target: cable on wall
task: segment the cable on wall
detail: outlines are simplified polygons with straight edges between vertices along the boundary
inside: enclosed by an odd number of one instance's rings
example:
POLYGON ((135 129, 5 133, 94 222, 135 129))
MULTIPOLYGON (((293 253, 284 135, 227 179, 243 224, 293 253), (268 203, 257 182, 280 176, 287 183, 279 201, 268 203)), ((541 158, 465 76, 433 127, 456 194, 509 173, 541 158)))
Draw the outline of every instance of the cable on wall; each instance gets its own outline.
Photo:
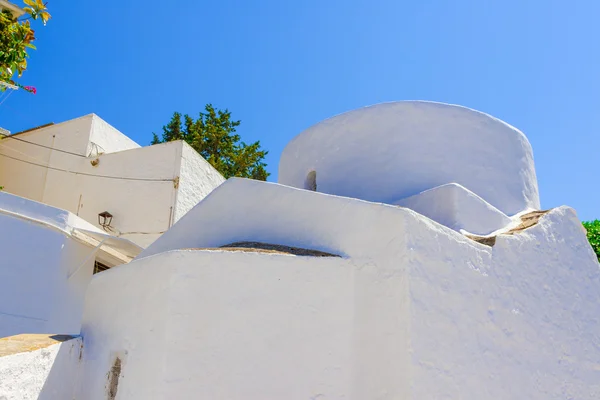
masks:
POLYGON ((86 156, 76 153, 56 148, 33 142, 28 141, 14 136, 15 135, 6 135, 0 134, 0 135, 4 136, 5 139, 10 139, 19 141, 25 143, 48 149, 55 151, 84 158, 88 158, 86 156))
POLYGON ((1 156, 21 162, 32 165, 57 171, 86 176, 102 178, 108 179, 123 180, 136 181, 159 182, 174 182, 176 179, 170 178, 161 179, 159 178, 145 178, 125 177, 113 176, 94 174, 82 172, 71 171, 64 169, 54 167, 47 165, 40 164, 10 156, 5 154, 0 153, 0 157, 1 156))

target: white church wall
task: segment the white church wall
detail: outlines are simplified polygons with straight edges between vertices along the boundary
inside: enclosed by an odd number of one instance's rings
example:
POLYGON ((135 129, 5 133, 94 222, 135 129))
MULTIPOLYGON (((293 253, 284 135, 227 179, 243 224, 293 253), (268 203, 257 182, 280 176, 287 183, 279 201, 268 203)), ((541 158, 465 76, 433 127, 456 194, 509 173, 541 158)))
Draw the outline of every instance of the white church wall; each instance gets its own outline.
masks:
POLYGON ((482 246, 479 251, 470 246, 460 246, 449 236, 440 231, 433 236, 418 220, 407 223, 411 233, 408 245, 411 249, 410 272, 411 335, 413 391, 412 398, 510 399, 515 398, 540 399, 596 399, 600 394, 600 372, 596 366, 600 351, 594 344, 599 342, 600 283, 599 266, 579 221, 572 209, 561 207, 544 216, 537 225, 518 234, 498 236, 494 248, 482 246))
MULTIPOLYGON (((393 210, 389 217, 406 239, 402 242, 389 237, 383 250, 348 258, 317 258, 204 250, 177 250, 142 258, 94 279, 88 293, 83 335, 91 340, 82 386, 99 392, 116 353, 125 355, 123 396, 134 399, 154 393, 183 397, 192 395, 214 398, 307 398, 318 395, 335 398, 363 399, 379 395, 383 398, 461 398, 596 399, 600 389, 600 373, 595 366, 600 353, 593 345, 599 338, 600 286, 599 266, 573 210, 565 207, 553 210, 534 227, 514 235, 499 236, 494 248, 478 244, 412 211, 359 202, 366 218, 378 216, 380 210, 393 210), (122 318, 112 318, 118 309, 122 318)), ((385 241, 387 232, 376 240, 385 241)))
POLYGON ((0 214, 0 253, 2 257, 0 268, 0 337, 24 333, 41 333, 56 332, 68 334, 79 334, 84 295, 93 271, 94 257, 88 258, 93 249, 70 238, 62 232, 16 217, 0 214), (80 265, 81 267, 77 273, 69 277, 80 265))
POLYGON ((184 250, 169 252, 135 261, 94 277, 88 292, 82 333, 85 339, 83 380, 80 387, 89 399, 103 399, 107 376, 117 356, 122 360, 123 368, 118 390, 118 398, 138 399, 155 398, 224 398, 233 399, 266 398, 305 399, 319 397, 332 398, 369 398, 378 393, 388 398, 407 398, 409 388, 407 323, 408 317, 407 288, 402 266, 364 261, 358 263, 344 258, 319 258, 253 253, 184 250))
MULTIPOLYGON (((137 261, 139 266, 172 254, 174 264, 184 265, 187 251, 169 251, 179 248, 212 247, 242 240, 250 240, 312 248, 340 254, 349 258, 345 268, 355 267, 375 274, 375 282, 389 283, 389 292, 379 290, 355 295, 351 302, 356 308, 364 301, 374 301, 368 309, 375 319, 379 312, 390 312, 386 319, 403 318, 400 304, 409 304, 409 343, 386 343, 386 349, 405 346, 411 350, 408 372, 412 399, 446 396, 469 399, 526 397, 532 399, 597 398, 600 378, 595 363, 600 354, 592 345, 599 340, 600 324, 596 316, 600 311, 600 287, 599 266, 575 213, 564 206, 542 217, 538 225, 516 234, 499 236, 494 247, 479 244, 411 210, 315 193, 267 183, 236 179, 226 182, 189 213, 165 235, 142 253, 137 261), (386 293, 401 293, 408 287, 406 299, 397 301, 386 293), (245 202, 232 203, 235 198, 243 198, 245 202), (222 207, 219 215, 216 204, 222 207)), ((360 375, 355 382, 372 377, 374 383, 363 387, 370 391, 345 392, 348 398, 369 398, 375 393, 392 393, 395 387, 375 378, 393 358, 382 352, 368 353, 371 363, 354 360, 372 371, 373 375, 360 375)), ((388 338, 402 338, 402 329, 383 326, 388 338)), ((254 267, 247 270, 241 281, 250 283, 249 291, 257 292, 256 285, 250 284, 254 267)), ((194 262, 195 267, 216 264, 223 273, 226 262, 194 262)), ((364 341, 354 341, 354 351, 363 352, 364 341)), ((312 282, 319 282, 321 268, 311 274, 312 282)), ((374 322, 358 325, 369 331, 379 324, 374 322)), ((264 284, 258 291, 269 293, 275 286, 264 284)), ((330 286, 332 296, 343 295, 338 287, 330 286)), ((191 288, 177 291, 185 297, 191 288)), ((259 346, 258 338, 246 346, 259 346)), ((255 297, 248 295, 246 302, 251 304, 255 297)), ((378 337, 374 343, 385 341, 378 337)))
POLYGON ((4 400, 12 400, 35 399, 42 400, 73 399, 80 370, 80 357, 82 346, 81 337, 59 342, 47 338, 45 347, 40 346, 38 335, 24 335, 16 338, 7 338, 0 340, 0 398, 4 400), (17 351, 4 353, 5 347, 12 346, 5 343, 9 341, 22 341, 20 346, 15 346, 17 351))
POLYGON ((399 201, 396 204, 413 210, 445 226, 457 231, 464 230, 475 235, 487 235, 505 227, 511 223, 511 219, 477 195, 460 185, 453 183, 436 187, 399 201))
MULTIPOLYGON (((165 398, 177 398, 177 393, 164 393, 163 388, 163 369, 165 365, 166 352, 165 348, 167 341, 175 341, 177 338, 168 338, 169 325, 167 321, 168 314, 176 309, 172 308, 169 299, 171 266, 162 262, 134 266, 126 265, 95 275, 87 291, 82 333, 85 342, 82 377, 79 387, 80 396, 89 400, 98 399, 106 399, 105 388, 109 377, 108 373, 118 357, 122 366, 125 377, 119 384, 118 391, 120 398, 134 399, 165 398), (105 297, 108 293, 112 293, 111 299, 103 305, 93 303, 105 297), (138 304, 136 312, 128 306, 138 304), (143 385, 132 386, 142 381, 143 385)), ((197 320, 198 326, 203 324, 197 320)))
POLYGON ((224 177, 205 160, 190 146, 185 142, 181 142, 181 162, 179 172, 179 187, 177 194, 173 223, 177 221, 197 204, 213 190, 225 181, 224 177))
MULTIPOLYGON (((139 258, 170 250, 183 248, 216 247, 239 241, 255 241, 306 248, 355 257, 366 257, 381 251, 385 253, 389 243, 393 242, 400 247, 403 236, 401 214, 415 212, 394 206, 371 203, 355 199, 320 194, 267 182, 232 177, 216 189, 155 242, 140 254, 139 258), (388 242, 377 241, 384 236, 388 242)), ((455 234, 465 240, 462 235, 455 234)))
POLYGON ((380 104, 351 111, 320 122, 294 138, 283 151, 279 166, 279 183, 305 189, 307 177, 312 171, 316 171, 316 185, 319 192, 362 199, 377 202, 392 203, 434 187, 454 182, 463 185, 509 216, 530 208, 539 209, 539 198, 532 149, 526 137, 515 128, 486 114, 462 107, 438 103, 405 101, 380 104))

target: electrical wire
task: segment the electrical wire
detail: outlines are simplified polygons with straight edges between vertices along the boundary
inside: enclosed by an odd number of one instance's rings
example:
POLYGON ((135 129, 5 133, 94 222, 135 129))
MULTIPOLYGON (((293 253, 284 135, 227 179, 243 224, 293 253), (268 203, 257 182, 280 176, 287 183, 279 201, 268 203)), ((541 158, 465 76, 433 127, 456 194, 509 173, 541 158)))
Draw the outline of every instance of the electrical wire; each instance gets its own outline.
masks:
MULTIPOLYGON (((148 178, 135 178, 113 177, 98 175, 94 175, 83 173, 79 173, 47 166, 19 159, 0 153, 0 156, 4 156, 12 159, 34 165, 70 173, 79 174, 90 176, 95 176, 105 178, 121 179, 140 180, 145 180, 148 178)), ((107 232, 115 234, 118 237, 124 235, 159 235, 164 233, 167 231, 155 232, 122 232, 117 229, 110 226, 102 227, 107 232)), ((26 154, 14 149, 6 147, 0 144, 0 146, 10 150, 21 154, 24 156, 41 161, 37 158, 26 154)), ((162 182, 163 181, 174 181, 174 179, 157 179, 156 181, 162 182)))
POLYGON ((13 135, 6 135, 0 134, 0 135, 4 136, 5 139, 11 139, 19 141, 25 143, 37 146, 59 152, 84 158, 88 158, 86 156, 76 153, 48 146, 33 142, 28 141, 21 138, 19 138, 13 135))
MULTIPOLYGON (((13 135, 0 134, 5 139, 11 139, 15 140, 32 145, 44 148, 63 153, 83 158, 88 158, 87 156, 57 148, 52 147, 37 143, 28 141, 24 139, 17 137, 13 135)), ((11 90, 7 96, 2 99, 0 96, 0 106, 9 97, 12 92, 11 90)), ((20 112, 11 107, 7 106, 12 110, 20 112)))
POLYGON ((108 179, 123 180, 136 181, 159 182, 174 182, 175 180, 171 178, 160 179, 152 178, 146 178, 124 177, 93 174, 82 172, 71 171, 64 169, 53 167, 48 165, 38 164, 30 161, 24 160, 4 154, 0 153, 0 157, 1 156, 18 161, 32 165, 57 171, 86 176, 102 178, 108 179))
POLYGON ((2 100, 1 102, 0 100, 0 105, 2 105, 10 96, 13 92, 14 91, 10 91, 2 100))
POLYGON ((30 159, 44 163, 43 165, 45 165, 45 160, 43 160, 39 158, 23 152, 11 147, 8 147, 4 145, 0 142, 0 148, 3 148, 8 150, 22 155, 30 159))

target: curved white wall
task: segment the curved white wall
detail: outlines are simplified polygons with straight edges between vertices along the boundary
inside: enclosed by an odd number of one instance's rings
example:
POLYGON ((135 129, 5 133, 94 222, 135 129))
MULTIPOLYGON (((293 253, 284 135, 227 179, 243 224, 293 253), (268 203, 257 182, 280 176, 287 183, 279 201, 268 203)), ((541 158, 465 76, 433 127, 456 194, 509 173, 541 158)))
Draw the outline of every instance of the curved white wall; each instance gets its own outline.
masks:
POLYGON ((307 174, 316 170, 317 191, 378 202, 391 203, 443 184, 457 183, 472 191, 506 214, 511 215, 529 208, 539 208, 539 196, 531 146, 525 136, 517 129, 486 114, 462 107, 438 103, 415 101, 404 101, 376 105, 348 112, 326 120, 310 128, 291 141, 284 150, 279 165, 279 183, 305 189, 307 174))
POLYGON ((475 235, 488 235, 508 225, 513 221, 503 213, 472 192, 460 185, 452 183, 440 186, 401 200, 397 204, 417 212, 449 228, 459 232, 463 230, 475 235))
MULTIPOLYGON (((356 251, 341 258, 320 258, 207 250, 168 250, 95 275, 88 290, 82 328, 84 344, 79 398, 105 400, 109 373, 117 357, 123 362, 116 399, 334 399, 530 399, 535 400, 598 399, 600 346, 600 280, 599 265, 574 211, 563 206, 550 212, 533 227, 519 234, 499 236, 493 249, 470 240, 408 209, 280 187, 282 196, 273 195, 278 185, 258 182, 253 191, 280 201, 298 198, 299 219, 309 220, 305 209, 323 210, 322 222, 310 234, 343 232, 335 245, 342 249, 352 244, 356 251)), ((225 227, 205 223, 212 208, 209 197, 181 220, 180 230, 195 238, 185 243, 216 244, 232 237, 236 220, 242 234, 259 239, 280 236, 285 242, 305 240, 297 229, 276 211, 259 215, 271 218, 251 231, 248 222, 226 207, 225 227)), ((223 187, 242 192, 251 185, 225 185, 217 191, 226 199, 223 187)), ((258 194, 245 212, 252 216, 258 194)))

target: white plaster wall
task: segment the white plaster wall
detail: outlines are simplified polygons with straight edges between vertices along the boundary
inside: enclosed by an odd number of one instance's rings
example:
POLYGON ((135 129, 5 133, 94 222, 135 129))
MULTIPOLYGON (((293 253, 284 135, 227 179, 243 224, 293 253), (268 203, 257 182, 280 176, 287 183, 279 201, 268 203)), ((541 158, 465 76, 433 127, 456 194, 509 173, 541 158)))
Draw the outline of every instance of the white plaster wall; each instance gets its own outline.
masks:
POLYGON ((417 221, 408 224, 411 234, 408 244, 411 250, 410 267, 411 345, 413 353, 413 398, 510 399, 596 399, 600 394, 600 372, 598 368, 600 335, 598 315, 600 311, 600 287, 599 266, 574 211, 565 206, 554 210, 540 220, 539 224, 517 235, 499 236, 493 248, 482 246, 480 251, 463 245, 461 249, 452 238, 439 232, 434 238, 417 221))
POLYGON ((98 157, 99 163, 96 167, 91 165, 92 158, 84 158, 34 146, 11 139, 0 141, 0 150, 13 157, 58 169, 50 169, 0 157, 0 184, 5 185, 5 191, 72 212, 98 228, 98 214, 107 210, 114 216, 112 226, 115 230, 112 234, 119 234, 141 246, 147 246, 214 188, 224 181, 221 175, 187 145, 180 141, 114 152, 109 151, 133 146, 131 141, 96 116, 91 115, 37 131, 35 138, 45 140, 44 145, 57 148, 85 152, 86 144, 82 141, 81 146, 67 146, 61 141, 66 132, 71 133, 76 141, 91 129, 92 138, 108 152, 98 157), (125 179, 113 179, 109 177, 136 178, 135 180, 125 179), (174 180, 179 177, 178 189, 174 180))
MULTIPOLYGON (((93 118, 93 114, 89 114, 84 116, 42 128, 34 130, 15 136, 25 140, 37 143, 48 144, 52 147, 69 151, 83 155, 87 155, 86 152, 90 134, 93 118)), ((7 143, 13 142, 13 140, 6 137, 7 143)), ((35 147, 28 144, 23 143, 24 146, 35 147)))
POLYGON ((74 157, 54 152, 52 156, 52 165, 60 165, 71 171, 83 172, 89 174, 113 177, 128 177, 146 179, 165 179, 165 181, 153 181, 114 179, 101 177, 67 173, 59 171, 48 171, 47 175, 44 202, 70 211, 98 227, 98 214, 107 210, 114 216, 112 226, 126 238, 131 240, 142 246, 146 246, 168 228, 176 191, 173 180, 178 174, 178 163, 181 145, 175 142, 163 145, 154 146, 106 154, 99 157, 100 162, 96 167, 92 166, 89 159, 74 157))
POLYGON ((445 226, 457 231, 465 230, 470 233, 480 235, 487 235, 505 227, 512 222, 510 218, 478 196, 460 185, 453 183, 440 186, 396 202, 398 205, 409 208, 445 226))
POLYGON ((353 199, 319 194, 272 183, 240 178, 230 178, 190 211, 167 232, 140 254, 139 258, 174 249, 205 247, 215 247, 238 241, 248 240, 302 247, 355 257, 370 257, 379 251, 383 252, 390 243, 400 247, 403 239, 402 220, 397 211, 408 213, 414 212, 389 205, 381 205, 353 199), (367 214, 365 210, 377 210, 367 214))
POLYGON ((181 141, 182 153, 179 174, 179 187, 177 192, 177 196, 173 223, 180 219, 186 213, 213 190, 225 181, 224 177, 205 160, 190 146, 185 142, 181 141))
POLYGON ((378 202, 391 203, 434 187, 455 182, 469 189, 506 214, 512 215, 529 208, 539 208, 539 196, 531 146, 525 136, 515 128, 488 115, 462 107, 438 103, 406 101, 376 105, 348 112, 326 120, 306 130, 291 141, 283 151, 279 166, 279 183, 304 189, 307 173, 316 171, 317 191, 378 202))
MULTIPOLYGON (((54 170, 0 157, 0 184, 4 185, 5 191, 72 212, 98 227, 98 213, 109 210, 115 217, 113 226, 122 232, 143 232, 140 234, 123 236, 145 246, 167 229, 172 216, 175 197, 174 179, 178 174, 181 144, 176 143, 140 148, 101 155, 99 166, 92 166, 89 159, 38 147, 12 139, 5 139, 0 142, 0 150, 12 157, 68 171, 87 174, 148 179, 169 179, 165 182, 113 179, 54 170)), ((135 144, 96 116, 92 114, 87 116, 17 136, 26 140, 40 142, 44 145, 85 155, 90 136, 108 151, 131 147, 135 144)))
POLYGON ((59 174, 52 175, 53 188, 47 191, 56 197, 47 197, 48 203, 55 204, 67 200, 64 205, 71 203, 79 204, 79 216, 97 225, 98 213, 108 210, 113 216, 112 226, 126 238, 131 240, 142 246, 146 246, 169 228, 176 191, 173 180, 178 174, 178 161, 180 157, 180 143, 169 143, 163 145, 153 146, 106 154, 99 157, 100 163, 94 168, 88 161, 82 160, 78 170, 99 175, 148 179, 163 179, 167 181, 149 181, 110 179, 85 176, 74 176, 72 183, 61 181, 65 178, 59 174), (70 199, 64 199, 62 194, 70 192, 70 199))
MULTIPOLYGON (((372 301, 367 309, 377 323, 363 322, 359 326, 369 333, 376 325, 382 334, 371 340, 353 341, 353 351, 364 355, 365 359, 355 358, 356 363, 367 368, 354 382, 374 378, 384 370, 409 379, 410 394, 396 396, 383 379, 361 387, 364 391, 346 392, 346 398, 456 398, 471 399, 494 398, 561 399, 568 398, 597 399, 599 391, 600 325, 600 290, 599 265, 573 210, 562 206, 542 218, 538 225, 512 236, 499 236, 495 247, 484 246, 408 209, 321 194, 267 183, 233 178, 218 188, 142 254, 132 265, 149 265, 171 254, 189 254, 169 249, 217 246, 240 240, 253 240, 312 248, 341 254, 349 258, 346 268, 355 267, 372 273, 374 281, 389 288, 354 294, 350 302, 357 308, 362 301, 372 301), (399 358, 379 351, 370 353, 370 347, 381 343, 389 350, 404 346, 411 356, 408 371, 388 365, 399 358), (380 313, 390 313, 384 320, 404 320, 401 304, 409 304, 409 343, 385 341, 404 336, 401 326, 380 325, 380 313), (408 294, 403 301, 392 296, 404 291, 408 294)), ((273 290, 273 299, 279 302, 281 297, 272 285, 253 283, 253 269, 259 277, 262 273, 254 266, 239 274, 251 293, 235 306, 251 304, 263 293, 273 290)), ((326 274, 321 267, 310 274, 315 294, 322 291, 318 282, 326 274)), ((196 269, 215 264, 227 280, 225 263, 216 259, 210 262, 193 262, 196 269)), ((177 290, 185 298, 200 285, 190 273, 191 286, 177 290)), ((289 317, 284 321, 301 331, 309 326, 289 317)), ((329 285, 327 289, 333 297, 345 295, 341 287, 329 285)), ((229 377, 224 368, 222 374, 213 373, 227 385, 229 377)), ((185 265, 184 256, 180 255, 177 264, 185 265)), ((228 330, 213 333, 226 337, 228 330)), ((289 348, 305 345, 300 340, 289 348)), ((196 307, 203 302, 188 300, 196 307)), ((240 329, 241 333, 251 334, 252 330, 240 329)), ((219 314, 224 318, 236 318, 228 314, 219 314)), ((246 363, 258 369, 250 358, 246 363)), ((196 344, 190 339, 185 346, 196 344)), ((258 346, 253 340, 247 346, 258 346)), ((182 320, 190 315, 182 312, 182 320)))
POLYGON ((42 333, 55 332, 65 334, 79 334, 85 292, 93 271, 94 257, 88 258, 93 249, 71 239, 62 232, 14 217, 0 214, 0 253, 2 257, 0 261, 0 337, 24 333, 42 333), (69 279, 68 275, 81 265, 81 269, 69 279))
POLYGON ((101 147, 105 153, 110 153, 137 148, 141 146, 122 133, 95 114, 92 114, 92 122, 90 136, 90 141, 101 147))
POLYGON ((75 229, 82 229, 93 233, 97 233, 106 235, 106 233, 84 220, 65 210, 54 207, 5 192, 0 192, 0 213, 9 214, 15 216, 19 216, 28 219, 38 221, 51 226, 66 233, 70 233, 75 229))
MULTIPOLYGON (((9 138, 3 138, 0 142, 0 185, 4 187, 5 191, 36 201, 43 201, 48 170, 3 156, 4 155, 37 164, 46 165, 51 164, 51 157, 52 151, 47 148, 41 147, 9 138)), ((89 138, 89 134, 92 122, 92 116, 88 115, 62 123, 17 135, 16 138, 50 147, 58 148, 78 154, 85 155, 89 138)))
POLYGON ((29 352, 24 352, 0 357, 0 399, 7 400, 41 400, 74 399, 75 390, 80 370, 80 363, 79 358, 82 342, 80 337, 29 352))
POLYGON ((86 304, 82 329, 85 347, 83 361, 82 381, 79 386, 79 398, 106 400, 106 387, 108 374, 117 356, 122 360, 122 373, 127 377, 120 382, 117 397, 123 399, 144 399, 177 398, 176 393, 167 397, 162 391, 165 363, 165 349, 168 328, 167 317, 170 307, 169 301, 170 279, 172 268, 162 263, 139 265, 130 269, 129 265, 117 267, 94 276, 86 294, 86 304), (108 301, 103 305, 93 303, 101 299, 108 301), (135 387, 134 383, 142 383, 135 387))
POLYGON ((0 212, 6 214, 10 214, 39 221, 66 232, 70 230, 70 213, 64 210, 49 206, 45 204, 31 200, 5 192, 0 192, 0 212))
POLYGON ((125 360, 117 398, 138 399, 160 398, 295 399, 326 398, 407 398, 409 391, 407 324, 406 281, 400 266, 394 270, 385 265, 378 266, 373 263, 355 263, 343 258, 317 258, 267 254, 208 251, 174 251, 143 259, 96 276, 89 289, 82 333, 85 339, 84 372, 81 387, 89 399, 104 399, 105 378, 117 353, 125 360))
POLYGON ((214 188, 224 181, 223 177, 190 147, 182 141, 167 143, 141 148, 134 142, 94 114, 83 117, 16 136, 17 138, 86 156, 90 150, 89 143, 93 142, 102 148, 105 153, 97 157, 88 158, 36 146, 8 138, 0 141, 0 183, 7 192, 72 212, 98 228, 98 214, 107 210, 114 216, 112 227, 116 229, 113 234, 121 235, 141 246, 147 246, 214 188), (97 159, 100 163, 93 167, 90 162, 97 159), (21 160, 9 159, 2 154, 21 160), (180 178, 176 187, 175 178, 180 178), (136 179, 115 179, 113 177, 136 179))

